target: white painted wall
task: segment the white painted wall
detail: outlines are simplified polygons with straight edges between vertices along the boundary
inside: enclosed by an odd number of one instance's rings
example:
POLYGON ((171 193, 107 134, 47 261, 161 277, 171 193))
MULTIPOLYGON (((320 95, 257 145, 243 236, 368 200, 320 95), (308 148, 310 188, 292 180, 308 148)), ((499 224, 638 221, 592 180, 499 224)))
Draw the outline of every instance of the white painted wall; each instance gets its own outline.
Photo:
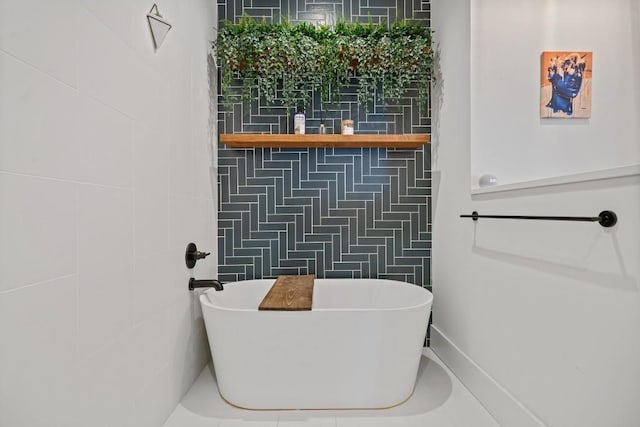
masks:
POLYGON ((480 0, 472 3, 471 12, 471 165, 471 186, 477 188, 479 175, 492 173, 504 184, 619 167, 640 164, 640 135, 635 124, 640 116, 638 105, 638 77, 637 28, 640 24, 631 9, 637 8, 637 0, 559 0, 537 1, 480 0), (592 116, 588 119, 540 119, 540 55, 542 51, 593 51, 592 116))
MULTIPOLYGON (((187 290, 188 271, 183 262, 187 242, 196 241, 202 249, 213 248, 216 241, 214 224, 215 204, 210 179, 212 132, 209 122, 209 82, 207 56, 217 13, 213 1, 158 1, 159 10, 174 25, 161 48, 155 54, 145 16, 154 2, 79 0, 46 1, 0 0, 0 426, 161 426, 208 359, 205 333, 197 302, 187 290)), ((196 269, 195 276, 204 278, 215 274, 215 260, 208 259, 196 269)))
MULTIPOLYGON (((473 135, 473 119, 482 109, 493 109, 496 99, 486 99, 484 105, 476 106, 471 99, 471 9, 469 0, 433 1, 433 21, 440 50, 440 75, 435 94, 433 143, 434 209, 433 263, 434 319, 432 346, 443 359, 504 426, 548 425, 553 426, 640 426, 640 248, 640 175, 470 196, 472 140, 484 143, 496 137, 496 133, 473 135), (590 223, 578 223, 481 220, 477 223, 457 217, 462 213, 529 214, 594 215, 604 209, 613 209, 619 216, 619 225, 609 230, 590 223)), ((618 132, 617 138, 604 141, 599 145, 624 150, 639 142, 630 122, 628 132, 618 132)), ((521 168, 535 168, 534 160, 526 161, 506 150, 487 151, 505 163, 518 162, 521 168)), ((526 43, 529 31, 509 32, 510 44, 526 43)), ((616 13, 621 16, 638 9, 635 1, 616 13)), ((496 143, 524 144, 502 136, 496 143)), ((610 90, 606 80, 598 83, 600 93, 610 90)), ((599 2, 610 7, 625 7, 621 2, 599 2)), ((617 95, 627 100, 634 95, 632 90, 617 95)), ((600 27, 596 32, 601 39, 610 35, 600 27)), ((594 2, 581 2, 584 14, 594 2)), ((483 52, 491 58, 494 46, 487 46, 483 52)), ((605 14, 600 6, 592 8, 592 14, 605 14)), ((499 129, 505 122, 498 119, 492 126, 499 129)), ((521 3, 547 5, 560 2, 531 2, 521 3)), ((637 41, 631 53, 637 58, 637 41)))

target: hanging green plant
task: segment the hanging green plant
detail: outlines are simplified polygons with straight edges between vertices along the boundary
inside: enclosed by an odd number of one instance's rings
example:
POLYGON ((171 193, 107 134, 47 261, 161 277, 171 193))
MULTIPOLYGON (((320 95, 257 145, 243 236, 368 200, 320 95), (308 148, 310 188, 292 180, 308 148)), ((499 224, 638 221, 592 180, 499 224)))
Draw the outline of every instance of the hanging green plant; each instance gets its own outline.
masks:
POLYGON ((259 22, 248 16, 243 16, 237 24, 225 22, 213 44, 221 69, 221 89, 224 100, 232 101, 231 84, 234 79, 242 79, 243 97, 262 96, 271 104, 278 102, 286 108, 308 105, 315 90, 320 92, 323 104, 337 101, 342 88, 351 81, 356 80, 359 103, 366 105, 372 102, 377 88, 382 88, 381 97, 388 100, 398 100, 410 89, 417 89, 421 105, 426 105, 429 85, 432 75, 433 56, 431 32, 428 28, 398 21, 390 26, 347 22, 340 20, 334 27, 322 26, 316 27, 306 23, 292 25, 287 21, 277 24, 269 24, 265 21, 259 22))

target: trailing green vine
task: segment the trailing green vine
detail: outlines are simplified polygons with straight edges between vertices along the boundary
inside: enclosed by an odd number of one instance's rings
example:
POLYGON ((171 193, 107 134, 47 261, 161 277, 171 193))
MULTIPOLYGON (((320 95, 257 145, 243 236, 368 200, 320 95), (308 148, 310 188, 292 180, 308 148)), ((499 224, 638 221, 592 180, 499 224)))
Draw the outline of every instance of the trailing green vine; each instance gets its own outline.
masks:
POLYGON ((278 99, 286 108, 308 105, 314 92, 320 92, 323 104, 336 102, 343 87, 355 78, 358 83, 357 94, 360 103, 367 105, 373 102, 376 89, 382 88, 381 96, 387 100, 398 100, 410 89, 417 89, 421 105, 427 105, 428 86, 432 76, 433 57, 431 33, 428 28, 398 21, 390 26, 347 22, 340 20, 334 27, 322 26, 316 27, 306 23, 292 25, 287 21, 277 24, 269 24, 265 21, 259 22, 248 16, 243 16, 237 24, 225 22, 213 44, 221 69, 221 86, 223 98, 228 102, 232 102, 231 86, 234 79, 241 79, 245 99, 256 93, 272 104, 278 99))

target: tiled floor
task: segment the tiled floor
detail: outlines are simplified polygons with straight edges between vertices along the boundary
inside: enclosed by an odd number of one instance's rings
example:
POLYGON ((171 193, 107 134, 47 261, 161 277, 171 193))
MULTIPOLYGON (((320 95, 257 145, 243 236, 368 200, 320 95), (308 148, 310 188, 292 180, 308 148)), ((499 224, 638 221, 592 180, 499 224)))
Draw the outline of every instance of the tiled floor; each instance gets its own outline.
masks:
POLYGON ((218 392, 211 364, 206 367, 165 424, 165 427, 367 427, 416 427, 420 426, 439 427, 498 427, 497 423, 471 394, 437 357, 430 349, 424 349, 414 394, 406 403, 394 408, 381 410, 273 411, 257 411, 243 410, 232 406, 223 401, 218 392))

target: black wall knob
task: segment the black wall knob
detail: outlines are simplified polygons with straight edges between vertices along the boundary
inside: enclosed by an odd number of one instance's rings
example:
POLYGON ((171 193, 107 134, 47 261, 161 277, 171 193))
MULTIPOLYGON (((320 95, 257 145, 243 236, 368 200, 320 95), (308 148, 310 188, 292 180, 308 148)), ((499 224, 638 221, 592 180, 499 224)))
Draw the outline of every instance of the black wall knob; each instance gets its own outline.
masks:
POLYGON ((195 243, 191 242, 187 246, 185 253, 185 261, 187 268, 192 269, 195 265, 198 259, 203 259, 211 253, 198 251, 195 243))
POLYGON ((614 211, 604 210, 606 211, 602 211, 599 215, 599 224, 604 227, 613 227, 617 222, 617 216, 614 211))

